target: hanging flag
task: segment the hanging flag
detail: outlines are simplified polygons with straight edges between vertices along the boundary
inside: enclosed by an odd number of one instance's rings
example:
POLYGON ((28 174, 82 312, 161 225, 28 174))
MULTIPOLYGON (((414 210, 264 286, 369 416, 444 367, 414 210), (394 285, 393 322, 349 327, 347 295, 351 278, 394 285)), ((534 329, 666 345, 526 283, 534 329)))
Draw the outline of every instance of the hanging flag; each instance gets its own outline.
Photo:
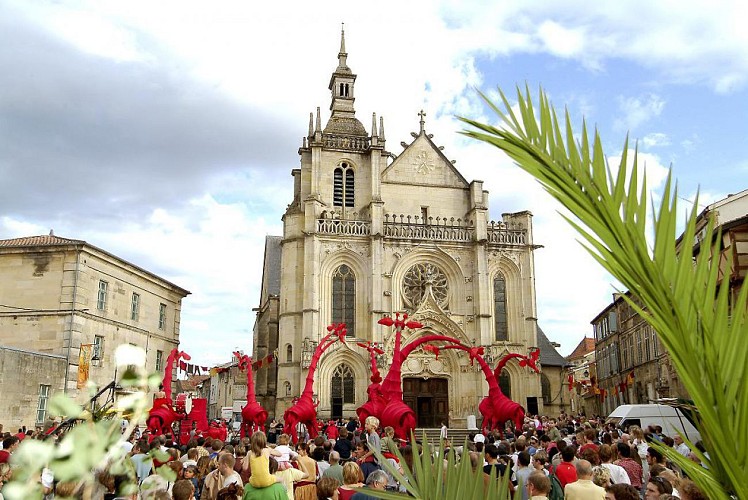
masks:
POLYGON ((633 384, 634 382, 634 373, 632 370, 628 375, 626 381, 627 381, 627 385, 633 384))
POLYGON ((570 374, 568 377, 568 390, 571 392, 574 386, 574 379, 573 375, 570 374))
POLYGON ((183 371, 184 372, 186 372, 187 368, 187 364, 185 361, 181 361, 180 359, 179 365, 179 369, 183 371))
POLYGON ((89 374, 90 360, 93 348, 93 344, 81 344, 80 348, 79 357, 77 388, 80 389, 84 388, 89 378, 89 374))

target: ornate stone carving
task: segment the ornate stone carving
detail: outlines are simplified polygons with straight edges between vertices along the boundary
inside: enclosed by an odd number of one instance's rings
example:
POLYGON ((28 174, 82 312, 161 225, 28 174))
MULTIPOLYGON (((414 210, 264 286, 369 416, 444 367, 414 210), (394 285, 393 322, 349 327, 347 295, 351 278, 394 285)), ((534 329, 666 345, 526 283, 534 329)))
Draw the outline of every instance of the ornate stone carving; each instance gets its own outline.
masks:
POLYGON ((413 158, 411 161, 411 165, 413 165, 416 171, 420 174, 427 174, 435 169, 435 164, 434 160, 430 154, 425 150, 420 150, 413 158))
POLYGON ((446 307, 446 303, 448 295, 448 281, 446 276, 442 270, 435 265, 428 263, 419 263, 412 266, 404 275, 402 286, 403 298, 408 306, 415 308, 422 302, 427 286, 431 287, 433 295, 440 307, 446 307))

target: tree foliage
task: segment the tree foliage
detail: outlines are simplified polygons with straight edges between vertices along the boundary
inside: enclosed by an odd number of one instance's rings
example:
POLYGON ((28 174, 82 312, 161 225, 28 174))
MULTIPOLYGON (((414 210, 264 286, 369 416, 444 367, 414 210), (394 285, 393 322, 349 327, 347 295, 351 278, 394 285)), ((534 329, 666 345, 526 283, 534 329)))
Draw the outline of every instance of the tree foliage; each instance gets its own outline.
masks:
POLYGON ((584 121, 577 141, 568 111, 559 119, 545 92, 540 89, 535 106, 529 89, 517 89, 516 113, 505 94, 500 91, 501 102, 497 104, 482 94, 483 99, 499 116, 502 124, 493 127, 464 117, 460 120, 473 127, 464 134, 497 147, 511 157, 518 166, 536 178, 549 193, 574 215, 565 218, 582 237, 583 244, 593 257, 641 301, 641 306, 624 296, 633 309, 652 325, 666 349, 678 374, 698 408, 698 427, 709 456, 696 452, 708 469, 689 461, 671 449, 664 450, 668 458, 679 465, 711 498, 748 497, 748 388, 748 346, 746 314, 748 288, 743 286, 734 303, 730 303, 729 278, 722 281, 719 271, 720 231, 714 238, 714 220, 710 217, 699 252, 695 254, 698 198, 689 214, 682 236, 678 239, 678 190, 670 172, 666 181, 659 207, 652 206, 654 237, 651 247, 647 237, 647 186, 635 155, 631 169, 627 169, 628 137, 624 143, 622 159, 616 169, 609 168, 599 134, 595 131, 591 141, 584 121))

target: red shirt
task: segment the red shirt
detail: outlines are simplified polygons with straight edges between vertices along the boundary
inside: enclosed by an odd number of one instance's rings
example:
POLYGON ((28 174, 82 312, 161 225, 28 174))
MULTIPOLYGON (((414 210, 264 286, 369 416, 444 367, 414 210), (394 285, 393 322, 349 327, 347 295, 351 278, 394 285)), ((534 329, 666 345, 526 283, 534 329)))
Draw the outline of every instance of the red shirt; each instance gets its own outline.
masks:
POLYGON ((595 443, 588 442, 580 447, 579 452, 578 450, 578 455, 581 456, 583 452, 587 450, 587 449, 591 449, 598 453, 599 448, 598 445, 594 444, 595 443))
POLYGON ((5 450, 0 450, 0 463, 9 463, 10 453, 5 450))
POLYGON ((643 471, 642 466, 637 463, 637 462, 630 458, 622 458, 613 463, 620 466, 625 470, 629 477, 632 486, 638 489, 642 488, 642 481, 643 471))
POLYGON ((558 478, 562 488, 565 488, 566 485, 577 481, 577 474, 576 469, 573 463, 567 462, 561 462, 556 468, 554 472, 558 478))

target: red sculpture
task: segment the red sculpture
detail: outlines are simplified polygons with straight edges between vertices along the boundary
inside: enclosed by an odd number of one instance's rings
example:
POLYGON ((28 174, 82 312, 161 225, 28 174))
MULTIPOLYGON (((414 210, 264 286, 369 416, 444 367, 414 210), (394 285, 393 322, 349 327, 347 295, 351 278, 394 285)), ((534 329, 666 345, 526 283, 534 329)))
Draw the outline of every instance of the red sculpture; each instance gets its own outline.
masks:
POLYGON ((524 419, 524 410, 520 405, 507 397, 501 392, 498 382, 498 376, 510 358, 521 358, 520 366, 528 366, 538 372, 537 363, 539 350, 533 351, 529 357, 518 354, 508 354, 500 362, 493 372, 483 357, 484 347, 465 346, 457 338, 441 335, 427 335, 416 339, 403 347, 402 342, 402 332, 404 328, 417 329, 423 326, 417 321, 408 321, 408 315, 396 313, 395 318, 386 317, 379 320, 379 324, 395 327, 395 341, 392 364, 382 384, 379 384, 381 377, 376 366, 375 356, 383 352, 370 344, 357 343, 369 351, 372 365, 372 381, 367 390, 369 400, 356 411, 362 423, 369 414, 378 417, 382 426, 392 426, 398 438, 407 439, 410 433, 416 426, 415 412, 404 403, 402 391, 402 365, 410 354, 420 346, 425 352, 433 353, 437 359, 442 349, 455 349, 469 353, 471 366, 477 359, 489 386, 489 394, 479 403, 479 410, 483 417, 483 432, 503 428, 504 421, 511 420, 520 429, 524 419), (447 345, 437 345, 432 342, 441 342, 447 345))
POLYGON ((186 353, 174 347, 167 358, 164 375, 162 382, 164 397, 155 399, 153 406, 149 413, 146 423, 150 432, 154 435, 170 433, 172 429, 172 424, 177 420, 183 416, 175 412, 172 406, 171 390, 171 379, 173 375, 174 366, 178 363, 180 359, 190 360, 192 358, 186 353))
POLYGON ((241 434, 242 438, 251 436, 255 431, 259 430, 264 432, 264 427, 269 413, 257 402, 253 380, 253 369, 251 356, 243 355, 239 352, 233 352, 239 361, 238 367, 240 371, 247 370, 247 396, 246 394, 247 403, 242 409, 241 413, 242 417, 241 434))
POLYGON ((327 329, 329 333, 321 339, 313 354, 306 379, 304 388, 299 398, 294 401, 293 405, 284 412, 284 433, 290 435, 294 443, 298 443, 297 427, 298 423, 303 423, 306 427, 310 437, 314 438, 318 435, 317 416, 316 410, 317 404, 313 400, 313 388, 314 374, 320 359, 325 350, 338 341, 345 342, 347 332, 344 323, 334 325, 329 325, 327 329))

